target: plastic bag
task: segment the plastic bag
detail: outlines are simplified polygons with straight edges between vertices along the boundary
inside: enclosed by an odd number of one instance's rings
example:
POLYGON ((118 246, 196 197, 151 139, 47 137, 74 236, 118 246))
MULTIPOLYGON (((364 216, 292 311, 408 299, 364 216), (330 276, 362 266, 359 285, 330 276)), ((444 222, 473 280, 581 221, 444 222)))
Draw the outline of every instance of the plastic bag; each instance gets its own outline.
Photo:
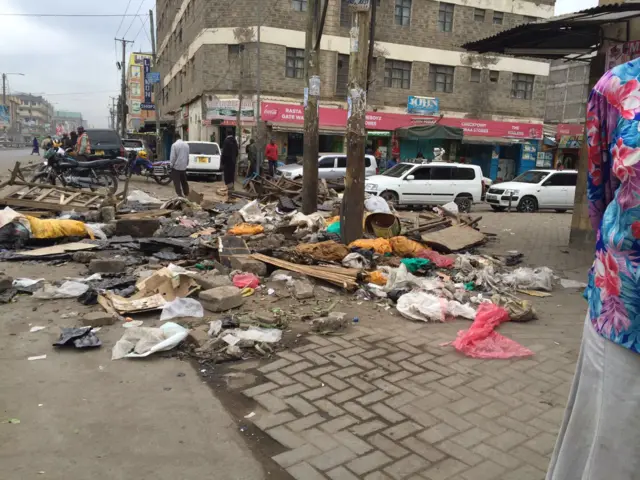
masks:
POLYGON ((563 288, 574 288, 579 289, 588 287, 586 283, 569 279, 560 279, 560 283, 563 288))
POLYGON ((353 248, 355 247, 364 249, 373 250, 379 254, 391 253, 392 249, 389 240, 382 238, 378 238, 374 239, 360 239, 353 242, 349 244, 349 248, 353 248))
POLYGON ((249 273, 241 273, 234 276, 232 280, 235 287, 243 289, 248 287, 255 289, 260 285, 260 280, 255 274, 249 273))
POLYGON ((204 310, 199 301, 191 298, 179 298, 165 304, 162 310, 160 320, 163 321, 169 320, 175 318, 187 317, 198 318, 202 318, 204 315, 204 310))
POLYGON ((85 224, 88 230, 92 233, 93 233, 94 237, 99 239, 102 240, 107 240, 107 236, 103 231, 102 229, 107 225, 103 223, 88 223, 86 224, 85 224))
POLYGON ((479 307, 474 321, 469 329, 459 331, 456 338, 451 344, 459 351, 469 357, 491 359, 503 359, 515 357, 529 356, 535 353, 514 341, 501 335, 495 331, 498 325, 509 320, 509 313, 503 308, 491 303, 482 303, 479 307))
POLYGON ((433 262, 438 268, 452 268, 454 264, 454 260, 450 257, 439 253, 433 250, 428 249, 424 249, 419 251, 416 256, 420 258, 424 258, 429 260, 433 262))
POLYGON ((257 200, 253 200, 240 209, 239 213, 247 223, 263 223, 266 221, 265 217, 261 211, 257 200))
POLYGON ((72 220, 46 219, 40 219, 29 216, 25 216, 29 222, 31 228, 32 238, 41 239, 49 239, 65 237, 83 237, 87 236, 94 240, 94 235, 83 222, 72 220))
POLYGON ((264 227, 261 225, 251 224, 245 223, 241 223, 231 228, 228 233, 234 235, 254 235, 259 234, 264 232, 264 227))
POLYGON ((276 329, 268 329, 252 326, 245 330, 236 329, 234 330, 228 330, 225 336, 225 339, 228 335, 234 338, 229 338, 229 340, 225 340, 227 343, 235 345, 239 340, 245 340, 268 343, 278 343, 282 338, 282 330, 276 329))
POLYGON ((439 208, 450 214, 455 215, 459 214, 459 209, 458 205, 454 202, 450 202, 445 204, 438 207, 439 208))
POLYGON ((45 284, 42 290, 36 291, 33 295, 33 297, 41 299, 75 298, 85 293, 89 288, 89 286, 83 283, 72 281, 65 281, 60 287, 56 287, 50 284, 45 284))
POLYGON ((387 203, 382 197, 376 196, 372 196, 364 201, 364 206, 367 211, 374 213, 391 213, 391 209, 387 203))
POLYGON ((515 270, 508 274, 502 275, 502 282, 507 286, 518 289, 533 290, 552 291, 553 287, 553 271, 547 267, 541 267, 533 269, 524 267, 515 270))
POLYGON ((144 192, 139 190, 132 190, 127 197, 127 201, 143 204, 162 204, 162 201, 144 192))
POLYGON ((339 221, 337 221, 332 223, 327 227, 326 231, 329 233, 340 235, 341 229, 341 225, 339 221))
POLYGON ((349 249, 344 245, 331 240, 312 244, 301 244, 295 247, 294 251, 298 254, 311 257, 315 260, 329 262, 334 261, 341 262, 349 253, 349 249))
POLYGON ((393 269, 388 267, 380 267, 383 271, 387 272, 388 280, 384 290, 388 292, 395 290, 408 290, 417 287, 427 291, 435 290, 439 288, 441 282, 436 278, 423 278, 415 276, 408 271, 406 265, 401 263, 397 269, 393 269))
POLYGON ((454 300, 450 300, 419 290, 415 290, 401 296, 398 300, 396 307, 399 312, 407 318, 423 321, 437 321, 442 322, 446 321, 447 317, 459 317, 473 319, 475 315, 475 311, 472 306, 462 304, 454 300))
POLYGON ((112 360, 120 359, 125 357, 130 358, 138 358, 145 357, 153 353, 160 351, 164 351, 173 349, 187 337, 189 331, 183 327, 173 322, 167 322, 159 328, 139 327, 129 328, 121 338, 114 346, 112 350, 112 360))
POLYGON ((371 262, 366 258, 362 255, 354 252, 349 254, 342 259, 342 265, 347 268, 368 269, 371 267, 371 262))
POLYGON ((387 282, 388 278, 387 277, 383 272, 379 271, 374 271, 369 274, 369 281, 374 284, 382 286, 385 286, 387 282))
POLYGON ((307 216, 297 211, 291 218, 289 225, 293 225, 297 226, 301 228, 309 229, 313 232, 317 231, 321 229, 325 228, 325 221, 323 216, 317 212, 307 216))
POLYGON ((412 257, 416 257, 419 252, 425 249, 423 245, 415 241, 403 236, 398 236, 388 239, 394 254, 403 257, 411 256, 412 257))
POLYGON ((401 263, 405 265, 408 271, 412 273, 416 272, 421 269, 424 268, 431 263, 428 259, 420 258, 406 258, 401 260, 401 263))

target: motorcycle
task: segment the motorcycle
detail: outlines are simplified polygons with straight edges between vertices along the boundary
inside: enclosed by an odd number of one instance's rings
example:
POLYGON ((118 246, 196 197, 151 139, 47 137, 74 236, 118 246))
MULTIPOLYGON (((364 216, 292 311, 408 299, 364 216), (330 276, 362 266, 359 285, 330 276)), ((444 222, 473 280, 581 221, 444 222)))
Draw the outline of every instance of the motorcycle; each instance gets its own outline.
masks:
POLYGON ((85 162, 79 161, 67 154, 63 155, 54 149, 49 149, 44 156, 46 163, 44 170, 37 172, 30 180, 35 183, 47 183, 55 186, 57 182, 66 187, 79 188, 89 188, 92 192, 105 187, 111 195, 116 192, 118 187, 118 180, 114 169, 125 159, 109 159, 89 157, 90 160, 85 162))
POLYGON ((137 153, 133 151, 129 153, 128 158, 117 157, 125 162, 120 164, 117 168, 117 176, 122 182, 133 175, 138 175, 143 177, 152 179, 161 185, 168 185, 171 181, 171 169, 169 161, 160 161, 152 162, 151 168, 147 168, 135 164, 137 153))

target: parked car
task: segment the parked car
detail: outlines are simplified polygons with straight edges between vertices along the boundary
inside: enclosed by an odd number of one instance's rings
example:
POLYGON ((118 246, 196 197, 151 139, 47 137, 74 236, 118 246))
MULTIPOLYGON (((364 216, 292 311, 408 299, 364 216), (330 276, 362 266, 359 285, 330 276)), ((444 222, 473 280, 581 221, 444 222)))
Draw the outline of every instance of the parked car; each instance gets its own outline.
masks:
POLYGON ((115 129, 85 129, 86 132, 89 138, 91 145, 91 154, 99 157, 113 159, 117 157, 126 157, 126 153, 120 136, 115 129))
POLYGON ((189 162, 186 170, 188 175, 197 175, 218 176, 222 176, 221 159, 221 152, 218 144, 214 142, 186 141, 189 146, 189 162))
POLYGON ((377 195, 396 205, 437 205, 455 201, 462 212, 470 212, 473 203, 480 202, 482 194, 482 171, 480 166, 465 164, 435 162, 427 164, 400 163, 382 174, 369 177, 365 184, 365 192, 377 195))
MULTIPOLYGON (((320 156, 318 163, 318 179, 337 180, 344 178, 346 175, 347 154, 327 154, 320 156)), ((290 164, 278 168, 277 173, 289 179, 297 179, 302 177, 303 173, 303 166, 299 164, 290 164)), ((365 155, 365 177, 369 177, 378 173, 378 167, 376 159, 373 155, 365 155)))
POLYGON ((140 151, 146 150, 149 154, 150 152, 146 148, 142 139, 123 139, 123 146, 128 157, 131 153, 135 152, 136 156, 140 151))
POLYGON ((495 211, 503 211, 508 207, 510 196, 512 204, 518 211, 530 213, 542 209, 554 209, 558 212, 563 212, 574 207, 574 199, 578 172, 574 170, 564 170, 560 171, 537 169, 527 171, 510 181, 501 183, 491 187, 487 192, 486 201, 495 211))

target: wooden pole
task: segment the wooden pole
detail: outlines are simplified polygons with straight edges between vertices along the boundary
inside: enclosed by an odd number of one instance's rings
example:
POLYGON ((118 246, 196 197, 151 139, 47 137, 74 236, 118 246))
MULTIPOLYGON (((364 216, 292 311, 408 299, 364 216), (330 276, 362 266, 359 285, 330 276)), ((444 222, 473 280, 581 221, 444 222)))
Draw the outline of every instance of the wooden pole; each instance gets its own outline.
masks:
POLYGON ((343 242, 347 244, 362 237, 363 230, 365 165, 364 161, 366 137, 365 125, 368 49, 370 22, 370 7, 365 10, 358 10, 354 12, 350 36, 351 49, 349 68, 348 97, 350 114, 348 118, 346 135, 347 143, 347 164, 345 184, 345 190, 342 202, 341 215, 341 237, 343 242))

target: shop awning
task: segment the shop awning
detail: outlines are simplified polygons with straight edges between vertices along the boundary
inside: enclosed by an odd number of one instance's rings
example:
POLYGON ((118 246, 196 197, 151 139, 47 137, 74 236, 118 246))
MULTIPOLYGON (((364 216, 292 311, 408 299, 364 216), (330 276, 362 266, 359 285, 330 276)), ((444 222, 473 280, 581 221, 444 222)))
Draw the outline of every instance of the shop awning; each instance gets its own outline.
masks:
POLYGON ((435 125, 405 127, 396 129, 395 133, 397 137, 407 139, 438 139, 463 140, 463 131, 461 128, 446 126, 437 124, 435 125))
POLYGON ((506 145, 517 144, 522 143, 523 139, 511 139, 500 137, 477 136, 471 137, 467 136, 462 139, 462 144, 470 144, 493 145, 506 145))
POLYGON ((575 60, 589 56, 600 48, 604 37, 601 29, 602 25, 613 23, 623 22, 640 15, 640 3, 625 3, 604 5, 566 15, 558 16, 547 19, 521 25, 501 32, 493 36, 464 44, 461 48, 480 53, 497 53, 509 55, 550 59, 566 58, 575 60))
MULTIPOLYGON (((272 124, 271 127, 273 131, 281 132, 296 133, 304 133, 304 126, 297 124, 288 124, 279 123, 275 124, 272 124)), ((319 135, 337 135, 342 136, 346 135, 345 128, 341 126, 337 126, 333 127, 329 126, 324 126, 319 129, 319 135)))

